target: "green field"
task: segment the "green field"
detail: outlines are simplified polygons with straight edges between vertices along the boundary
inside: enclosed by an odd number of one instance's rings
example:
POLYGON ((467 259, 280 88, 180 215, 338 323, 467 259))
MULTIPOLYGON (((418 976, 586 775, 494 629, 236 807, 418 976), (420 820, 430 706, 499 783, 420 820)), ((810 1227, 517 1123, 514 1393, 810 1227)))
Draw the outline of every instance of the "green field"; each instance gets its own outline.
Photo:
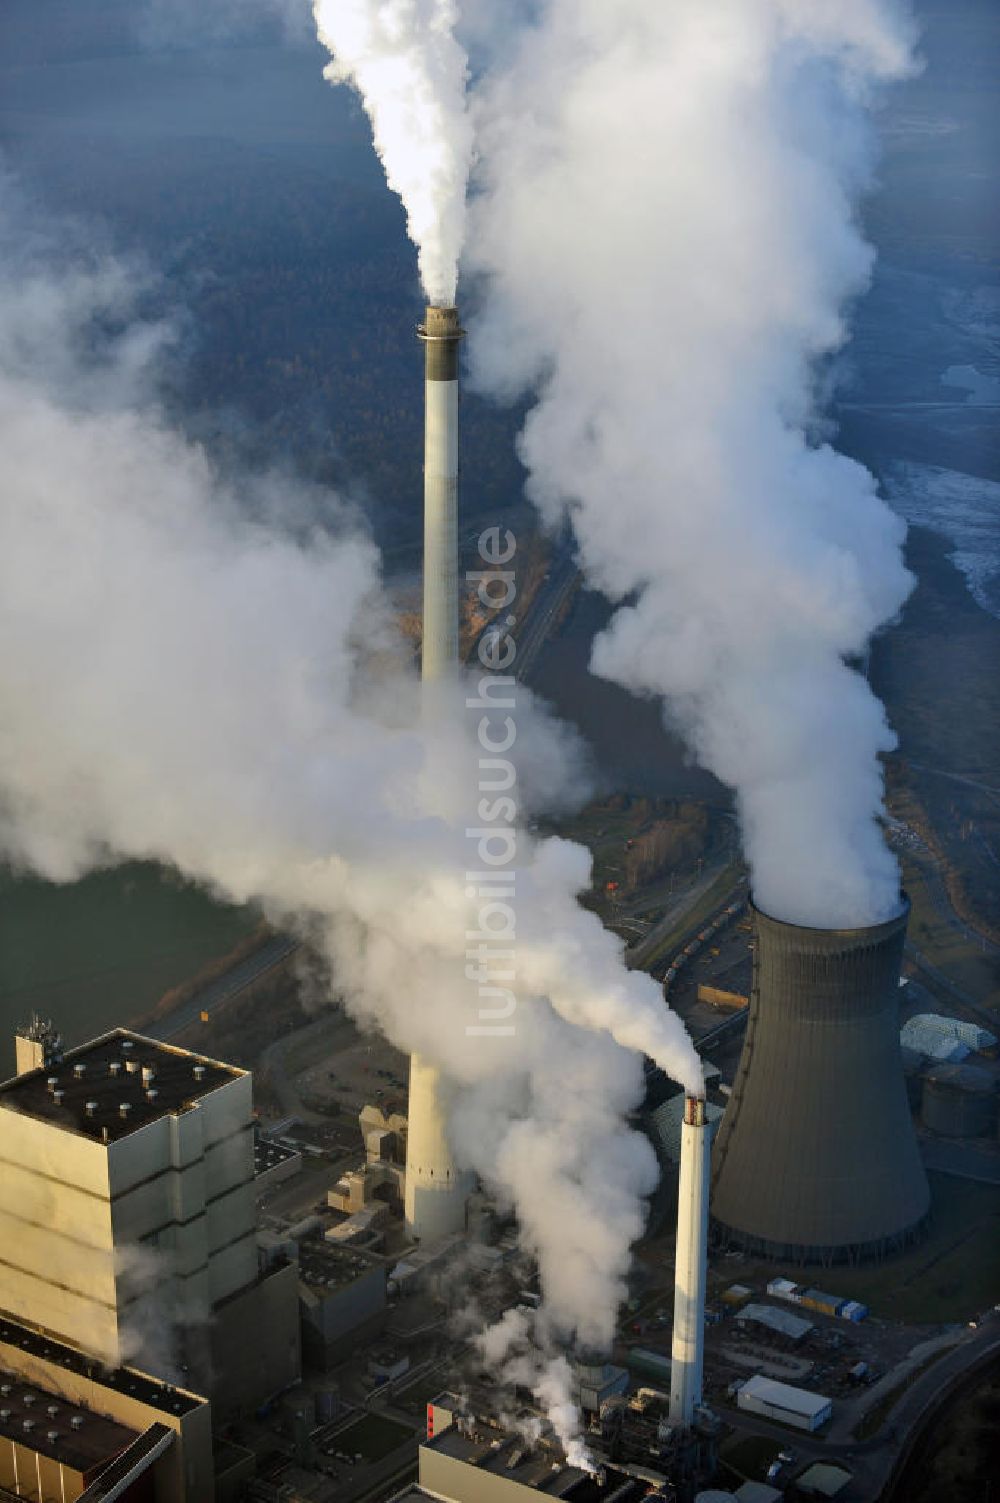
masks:
POLYGON ((68 1043, 75 1043, 115 1025, 124 1024, 147 1012, 167 989, 181 983, 246 937, 259 921, 258 913, 217 903, 201 889, 152 864, 135 863, 94 873, 75 883, 61 885, 0 871, 0 1077, 13 1067, 13 1028, 36 1010, 54 1020, 68 1043))
MULTIPOLYGON (((782 1269, 789 1277, 815 1283, 834 1294, 866 1303, 873 1315, 884 1319, 924 1323, 965 1321, 1000 1300, 1000 1187, 933 1172, 929 1174, 932 1197, 932 1217, 927 1236, 911 1250, 880 1265, 801 1271, 782 1269)), ((777 1271, 773 1265, 742 1265, 735 1276, 742 1282, 761 1285, 777 1271)))
POLYGON ((745 1435, 723 1445, 720 1454, 725 1463, 745 1480, 763 1481, 771 1464, 776 1460, 781 1445, 772 1439, 763 1436, 745 1435))
POLYGON ((927 863, 905 855, 902 860, 904 886, 911 900, 911 915, 908 930, 909 941, 951 981, 965 990, 981 1007, 1000 1008, 1000 968, 993 954, 957 924, 949 921, 940 887, 927 872, 927 863))

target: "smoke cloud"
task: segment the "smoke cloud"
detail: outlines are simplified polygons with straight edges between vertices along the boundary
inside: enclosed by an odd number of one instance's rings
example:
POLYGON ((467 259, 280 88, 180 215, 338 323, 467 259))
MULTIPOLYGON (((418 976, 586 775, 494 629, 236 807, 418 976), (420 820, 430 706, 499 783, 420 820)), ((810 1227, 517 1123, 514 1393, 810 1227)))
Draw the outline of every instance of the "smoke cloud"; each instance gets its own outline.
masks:
POLYGON ((334 56, 324 75, 333 83, 351 82, 359 92, 372 124, 374 141, 390 187, 400 196, 406 212, 408 233, 417 246, 421 280, 430 303, 448 305, 455 301, 458 260, 464 238, 466 190, 472 155, 472 129, 466 106, 467 57, 453 30, 458 17, 457 0, 313 0, 319 38, 334 56))
POLYGON ((470 353, 478 386, 502 399, 536 394, 519 443, 532 497, 551 525, 570 515, 586 577, 620 607, 593 650, 592 671, 664 702, 666 720, 683 734, 699 762, 735 791, 757 904, 784 920, 827 928, 875 923, 898 911, 898 871, 877 824, 882 808, 881 756, 896 744, 882 707, 851 662, 898 611, 913 584, 901 561, 902 524, 878 496, 873 476, 819 438, 814 408, 815 364, 845 341, 844 308, 867 284, 872 257, 856 222, 856 203, 870 179, 872 155, 867 114, 875 89, 909 70, 912 34, 902 9, 886 0, 854 0, 832 7, 817 0, 676 0, 661 6, 642 0, 538 0, 535 22, 476 88, 477 165, 466 266, 481 276, 486 307, 471 327, 470 353))
MULTIPOLYGON (((566 1355, 553 1351, 552 1334, 548 1329, 546 1318, 517 1305, 506 1311, 502 1318, 476 1338, 473 1343, 484 1365, 502 1385, 528 1389, 543 1409, 570 1465, 592 1472, 595 1466, 583 1436, 580 1407, 574 1394, 573 1373, 566 1355)), ((537 1439, 537 1434, 526 1436, 530 1440, 537 1439)))
MULTIPOLYGON (((651 978, 623 969, 619 943, 575 897, 589 882, 589 854, 568 842, 517 836, 516 1028, 509 1037, 476 1037, 478 990, 467 978, 465 952, 479 912, 465 881, 472 849, 465 829, 478 800, 478 744, 459 689, 430 746, 419 713, 419 688, 381 591, 378 556, 359 519, 339 498, 279 476, 223 475, 206 452, 169 426, 155 395, 170 324, 142 309, 157 302, 152 283, 63 223, 45 231, 0 178, 0 630, 8 647, 0 660, 0 851, 56 882, 123 857, 160 859, 233 901, 256 900, 276 922, 299 926, 327 957, 333 984, 357 1018, 433 1064, 448 1078, 457 1157, 519 1214, 524 1247, 538 1258, 551 1330, 607 1345, 656 1166, 651 1146, 623 1122, 643 1094, 641 1048, 690 1090, 701 1082, 699 1057, 651 978), (446 786, 427 770, 448 766, 446 786)), ((518 689, 517 777, 522 816, 565 797, 574 769, 566 738, 518 689)))

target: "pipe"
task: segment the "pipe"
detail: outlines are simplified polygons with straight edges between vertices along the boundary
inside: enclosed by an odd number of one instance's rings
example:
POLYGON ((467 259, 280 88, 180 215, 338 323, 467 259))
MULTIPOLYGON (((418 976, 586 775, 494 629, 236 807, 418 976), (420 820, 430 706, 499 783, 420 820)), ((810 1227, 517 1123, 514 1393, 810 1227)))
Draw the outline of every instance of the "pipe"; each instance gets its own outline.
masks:
POLYGON ((702 1402, 704 1342, 704 1321, 707 1275, 708 1214, 711 1135, 704 1097, 687 1096, 682 1124, 675 1265, 675 1284, 670 1403, 670 1423, 690 1427, 696 1406, 702 1402))

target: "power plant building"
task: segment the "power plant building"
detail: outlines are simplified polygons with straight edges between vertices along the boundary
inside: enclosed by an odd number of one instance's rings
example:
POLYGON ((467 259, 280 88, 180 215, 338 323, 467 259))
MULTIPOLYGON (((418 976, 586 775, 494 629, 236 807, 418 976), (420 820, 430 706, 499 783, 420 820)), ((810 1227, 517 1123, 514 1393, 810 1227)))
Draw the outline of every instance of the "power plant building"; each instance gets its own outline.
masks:
POLYGON ((543 1441, 530 1444, 521 1436, 457 1417, 419 1447, 418 1481, 396 1495, 392 1503, 421 1503, 433 1499, 440 1503, 539 1503, 539 1498, 557 1497, 575 1503, 653 1503, 667 1496, 658 1490, 648 1471, 621 1466, 601 1466, 596 1472, 570 1465, 558 1447, 543 1441))
POLYGON ((157 1503, 210 1503, 235 1493, 226 1483, 237 1479, 217 1475, 213 1453, 211 1410, 207 1399, 130 1367, 108 1370, 75 1348, 0 1316, 0 1495, 41 1501, 52 1499, 73 1503, 78 1496, 140 1498, 157 1503))
POLYGON ((245 1071, 120 1029, 64 1054, 47 1053, 44 1062, 0 1085, 0 1129, 4 1166, 0 1181, 0 1314, 87 1354, 113 1370, 156 1349, 162 1362, 177 1364, 188 1385, 211 1398, 215 1421, 255 1408, 270 1394, 298 1379, 300 1363, 296 1270, 285 1264, 258 1271, 251 1076, 245 1071))
POLYGON ((909 907, 905 901, 898 916, 880 925, 856 930, 818 930, 781 922, 754 908, 754 963, 747 1032, 733 1090, 714 1143, 711 1212, 728 1240, 754 1254, 796 1262, 829 1262, 881 1256, 905 1244, 921 1228, 929 1207, 929 1188, 917 1146, 901 1065, 898 1014, 898 979, 909 907))
POLYGON ((829 1398, 756 1374, 741 1385, 737 1397, 738 1408, 808 1431, 816 1431, 831 1418, 832 1402, 829 1398))

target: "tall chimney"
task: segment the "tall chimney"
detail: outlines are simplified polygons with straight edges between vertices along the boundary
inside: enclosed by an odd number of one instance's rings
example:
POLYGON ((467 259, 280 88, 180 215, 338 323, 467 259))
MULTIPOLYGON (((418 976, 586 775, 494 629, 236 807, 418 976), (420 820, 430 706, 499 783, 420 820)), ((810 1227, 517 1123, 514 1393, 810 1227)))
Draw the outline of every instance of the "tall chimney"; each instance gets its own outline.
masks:
MULTIPOLYGON (((422 676, 425 694, 458 673, 458 346, 463 335, 456 307, 429 305, 418 334, 425 348, 425 426, 422 676)), ((428 1245, 464 1229, 468 1182, 455 1165, 448 1140, 440 1076, 432 1066, 413 1054, 410 1065, 404 1216, 408 1235, 428 1245)))
POLYGON ((422 676, 427 683, 454 675, 458 664, 458 541, 457 512, 458 464, 458 346, 463 334, 455 307, 427 306, 425 320, 417 332, 425 347, 424 529, 422 676))
POLYGON ((929 1190, 909 1110, 900 1055, 898 985, 909 907, 904 895, 897 917, 874 927, 846 930, 818 930, 779 921, 754 908, 754 972, 745 1044, 727 1109, 715 1138, 712 1179, 712 1215, 729 1240, 753 1254, 787 1262, 832 1262, 879 1258, 899 1248, 919 1231, 929 1208, 929 1190))
POLYGON ((706 1118, 706 1103, 703 1097, 687 1096, 682 1121, 675 1264, 675 1289, 670 1396, 670 1422, 679 1426, 691 1426, 696 1406, 702 1402, 705 1302, 706 1295, 711 1128, 706 1118))

